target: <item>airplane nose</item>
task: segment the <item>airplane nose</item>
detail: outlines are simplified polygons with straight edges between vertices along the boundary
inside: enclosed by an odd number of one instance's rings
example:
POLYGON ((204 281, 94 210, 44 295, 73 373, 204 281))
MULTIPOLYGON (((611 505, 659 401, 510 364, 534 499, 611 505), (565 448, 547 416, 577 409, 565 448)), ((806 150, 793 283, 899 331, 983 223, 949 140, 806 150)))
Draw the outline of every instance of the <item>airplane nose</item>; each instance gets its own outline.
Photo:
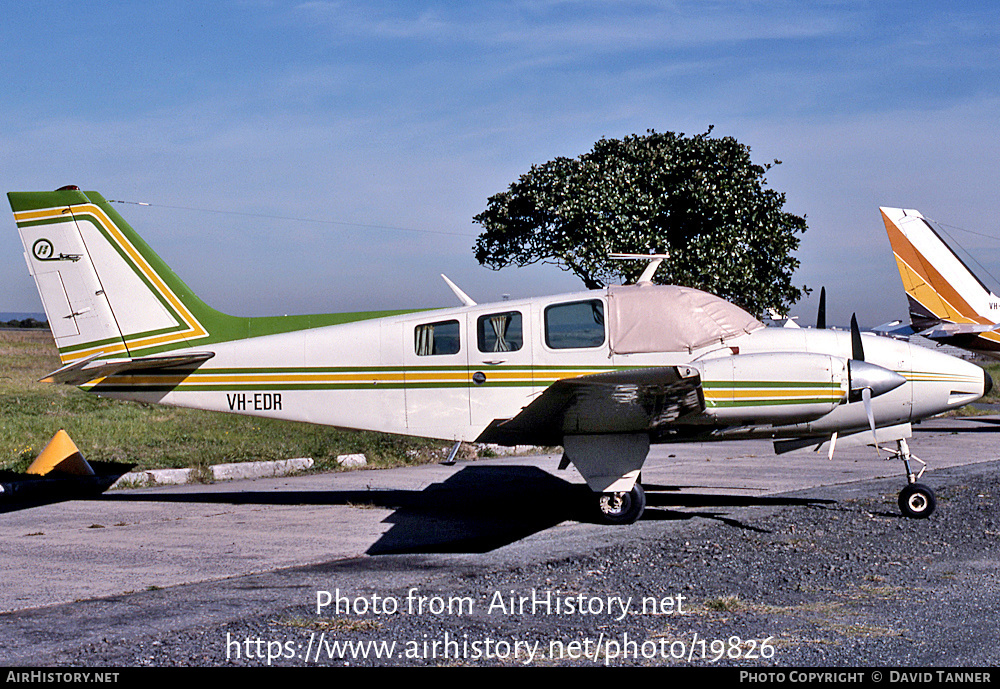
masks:
POLYGON ((984 390, 983 395, 984 397, 990 393, 993 387, 993 379, 985 369, 983 370, 984 376, 984 390))

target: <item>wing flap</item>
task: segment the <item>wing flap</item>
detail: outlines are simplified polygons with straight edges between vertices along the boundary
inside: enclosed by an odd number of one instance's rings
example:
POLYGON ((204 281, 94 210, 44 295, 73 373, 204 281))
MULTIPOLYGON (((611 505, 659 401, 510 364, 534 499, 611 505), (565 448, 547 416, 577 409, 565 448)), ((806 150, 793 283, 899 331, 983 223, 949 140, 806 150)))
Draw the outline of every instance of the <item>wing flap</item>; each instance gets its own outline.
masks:
POLYGON ((705 408, 700 376, 696 368, 682 366, 623 370, 564 379, 555 382, 513 418, 493 420, 475 442, 515 445, 519 444, 560 445, 565 435, 613 434, 654 432, 681 418, 701 413, 705 408))

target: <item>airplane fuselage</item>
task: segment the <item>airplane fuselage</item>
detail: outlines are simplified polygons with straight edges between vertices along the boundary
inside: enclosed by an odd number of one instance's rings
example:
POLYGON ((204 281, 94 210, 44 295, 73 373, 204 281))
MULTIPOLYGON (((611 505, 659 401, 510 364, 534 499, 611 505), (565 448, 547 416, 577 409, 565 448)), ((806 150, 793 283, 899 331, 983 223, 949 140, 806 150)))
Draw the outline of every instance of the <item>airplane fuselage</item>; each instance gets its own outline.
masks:
MULTIPOLYGON (((452 440, 475 441, 493 420, 512 418, 556 380, 623 370, 686 366, 700 373, 705 397, 705 410, 666 434, 654 434, 653 441, 688 440, 721 433, 731 437, 781 437, 810 436, 865 429, 869 423, 862 403, 847 401, 847 361, 852 356, 849 331, 764 328, 690 351, 613 353, 605 323, 588 322, 582 334, 568 326, 598 305, 607 313, 607 291, 598 291, 421 312, 215 344, 213 358, 199 367, 113 376, 86 387, 98 394, 141 401, 452 440), (562 311, 568 323, 555 322, 562 311)), ((873 411, 879 427, 908 423, 975 401, 983 392, 983 373, 979 366, 905 342, 865 335, 866 360, 902 375, 906 383, 874 399, 873 411)))

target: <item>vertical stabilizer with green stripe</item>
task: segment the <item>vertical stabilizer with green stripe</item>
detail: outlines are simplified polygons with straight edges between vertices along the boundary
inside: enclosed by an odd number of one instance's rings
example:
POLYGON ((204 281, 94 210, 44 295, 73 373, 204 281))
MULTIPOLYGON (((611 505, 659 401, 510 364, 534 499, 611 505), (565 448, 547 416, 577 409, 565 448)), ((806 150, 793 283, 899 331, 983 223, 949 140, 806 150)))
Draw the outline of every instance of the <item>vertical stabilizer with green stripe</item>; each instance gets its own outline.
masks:
POLYGON ((406 310, 246 318, 227 315, 208 306, 196 296, 150 248, 100 194, 68 187, 52 192, 9 192, 8 196, 23 243, 29 271, 35 280, 64 365, 91 358, 141 357, 177 349, 340 324, 410 312, 406 310))
POLYGON ((220 339, 220 331, 240 330, 240 320, 208 308, 152 251, 100 194, 66 188, 53 192, 12 192, 8 195, 24 247, 29 271, 34 277, 63 363, 89 358, 135 357, 220 339))

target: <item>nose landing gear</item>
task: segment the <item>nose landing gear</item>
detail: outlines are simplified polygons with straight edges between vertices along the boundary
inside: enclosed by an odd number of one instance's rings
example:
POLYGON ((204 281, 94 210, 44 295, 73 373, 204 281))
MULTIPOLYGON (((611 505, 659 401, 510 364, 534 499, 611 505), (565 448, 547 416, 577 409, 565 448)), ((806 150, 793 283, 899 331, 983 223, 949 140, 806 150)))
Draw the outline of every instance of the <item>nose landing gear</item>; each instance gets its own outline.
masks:
POLYGON ((926 469, 926 463, 910 453, 906 440, 901 438, 897 443, 897 449, 890 452, 898 459, 903 461, 906 473, 908 484, 899 494, 898 503, 901 513, 908 518, 917 519, 924 519, 929 517, 934 511, 936 507, 936 500, 934 492, 927 486, 917 482, 926 469), (910 463, 911 459, 921 464, 919 472, 913 473, 910 463))

